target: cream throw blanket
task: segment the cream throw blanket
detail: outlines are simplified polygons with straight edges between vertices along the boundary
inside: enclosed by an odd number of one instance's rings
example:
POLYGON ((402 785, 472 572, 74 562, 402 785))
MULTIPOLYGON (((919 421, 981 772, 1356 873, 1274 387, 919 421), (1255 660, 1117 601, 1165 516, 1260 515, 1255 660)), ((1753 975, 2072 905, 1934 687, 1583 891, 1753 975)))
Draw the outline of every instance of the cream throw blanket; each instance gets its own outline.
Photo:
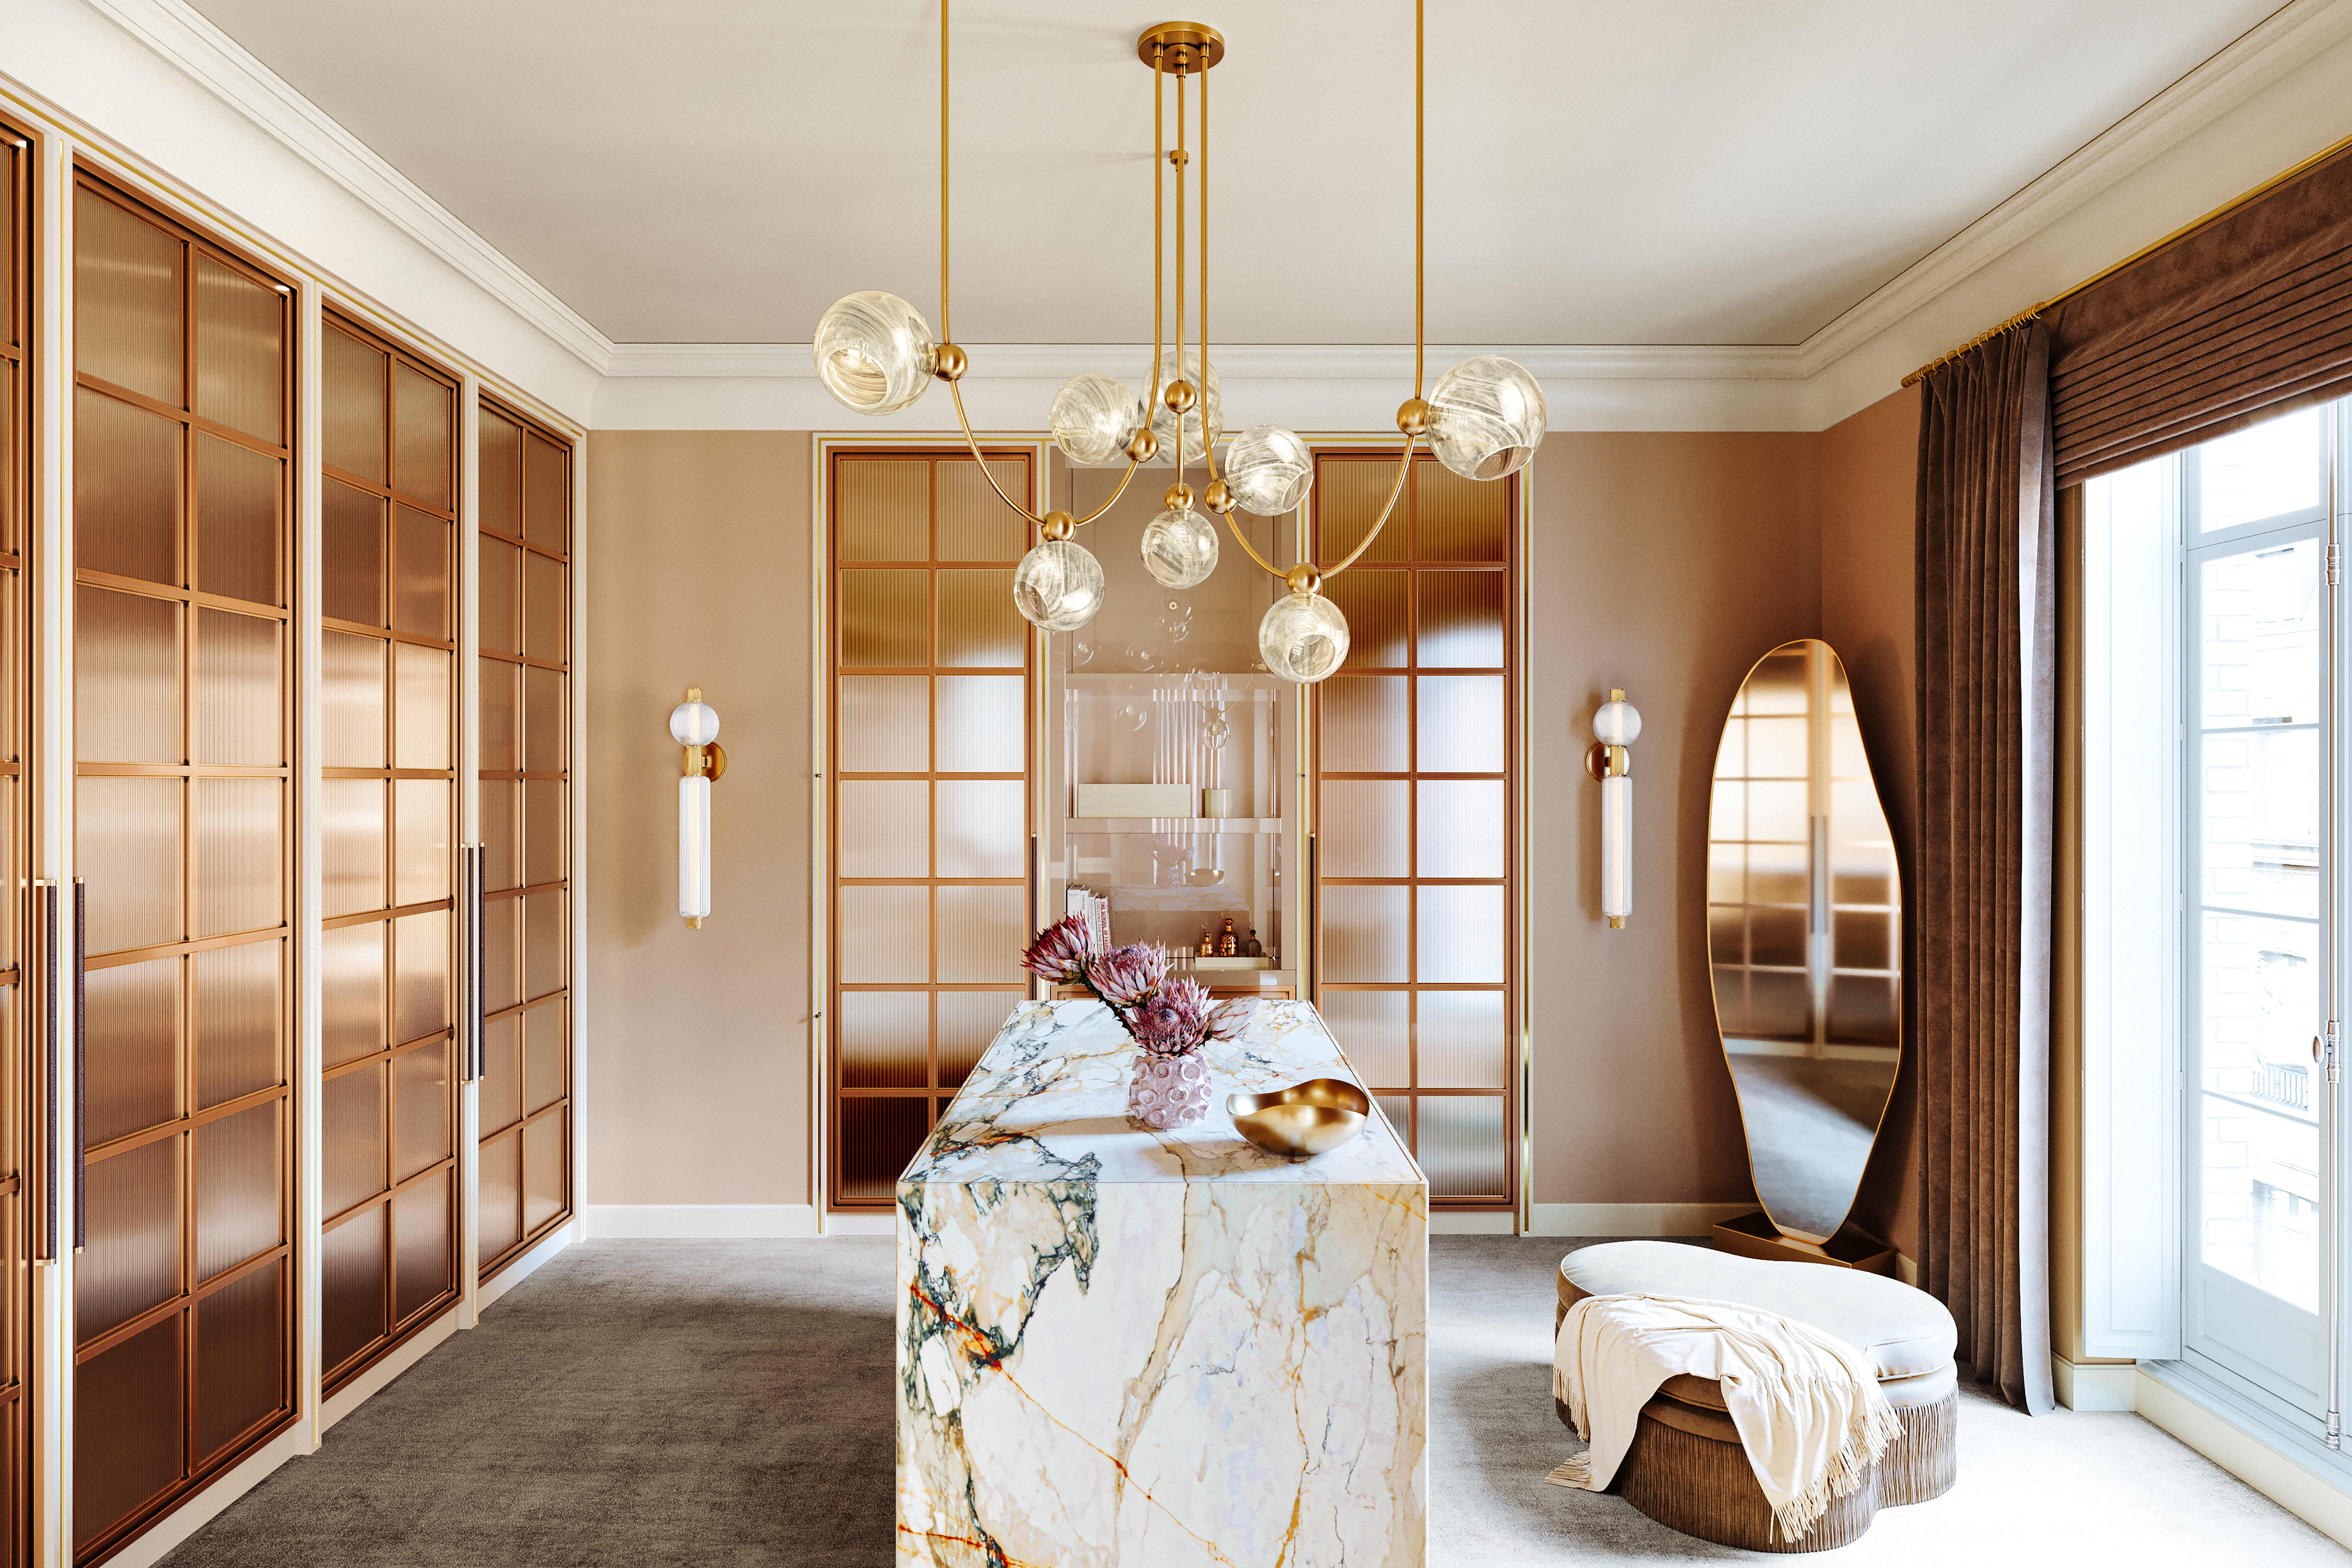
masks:
POLYGON ((1549 1474, 1551 1483, 1599 1491, 1607 1489, 1634 1437, 1639 1412, 1669 1376, 1681 1374, 1719 1381, 1727 1408, 1783 1539, 1794 1542, 1810 1531, 1833 1498, 1850 1494, 1901 1430, 1900 1419, 1880 1388, 1873 1367, 1856 1348, 1808 1325, 1732 1302, 1628 1294, 1583 1298, 1571 1307, 1559 1327, 1555 1350, 1555 1393, 1590 1448, 1549 1474))

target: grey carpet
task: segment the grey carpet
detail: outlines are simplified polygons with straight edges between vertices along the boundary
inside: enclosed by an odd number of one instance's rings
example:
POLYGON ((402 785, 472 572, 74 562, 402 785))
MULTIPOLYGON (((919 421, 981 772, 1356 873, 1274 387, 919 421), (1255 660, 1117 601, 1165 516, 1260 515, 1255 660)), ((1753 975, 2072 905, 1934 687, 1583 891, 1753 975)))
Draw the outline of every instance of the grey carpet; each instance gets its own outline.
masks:
POLYGON ((330 1431, 319 1453, 289 1461, 164 1560, 173 1568, 567 1568, 692 1564, 720 1568, 886 1565, 893 1562, 892 1243, 882 1239, 749 1242, 591 1242, 568 1249, 330 1431))
MULTIPOLYGON (((726 1568, 883 1565, 893 1562, 892 1251, 887 1238, 814 1241, 588 1243, 568 1249, 330 1432, 320 1453, 289 1462, 163 1561, 172 1568, 726 1568)), ((1961 1482, 1942 1500, 1881 1512, 1869 1535, 1834 1555, 1842 1568, 2059 1563, 2343 1564, 2346 1556, 2326 1538, 2136 1416, 2065 1413, 2031 1419, 1971 1392, 1960 1410, 1961 1482)), ((1580 1447, 1553 1415, 1549 1368, 1554 1269, 1576 1240, 1444 1236, 1432 1239, 1430 1550, 1433 1568, 1612 1563, 1754 1557, 1664 1530, 1617 1498, 1549 1486, 1543 1474, 1580 1447)))

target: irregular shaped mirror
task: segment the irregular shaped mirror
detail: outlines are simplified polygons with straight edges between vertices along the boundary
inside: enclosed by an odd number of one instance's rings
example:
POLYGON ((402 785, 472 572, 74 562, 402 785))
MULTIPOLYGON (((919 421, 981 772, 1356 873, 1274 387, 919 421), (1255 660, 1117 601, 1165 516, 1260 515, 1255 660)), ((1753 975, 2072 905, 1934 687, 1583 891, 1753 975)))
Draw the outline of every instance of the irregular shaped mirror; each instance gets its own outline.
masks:
POLYGON ((1827 643, 1810 638, 1780 645, 1757 663, 1738 692, 1726 723, 1714 777, 1708 846, 1708 939, 1717 1024, 1741 1111, 1756 1190, 1772 1224, 1786 1235, 1819 1244, 1837 1233, 1850 1211, 1895 1081, 1900 1054, 1901 894, 1892 838, 1868 766, 1844 669, 1827 643))

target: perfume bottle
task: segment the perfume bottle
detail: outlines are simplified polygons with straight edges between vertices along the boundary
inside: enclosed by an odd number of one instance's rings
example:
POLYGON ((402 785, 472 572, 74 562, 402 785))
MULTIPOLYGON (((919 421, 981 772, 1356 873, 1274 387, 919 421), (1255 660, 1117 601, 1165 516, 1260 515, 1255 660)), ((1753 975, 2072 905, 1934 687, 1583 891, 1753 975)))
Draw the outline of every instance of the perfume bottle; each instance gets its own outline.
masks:
POLYGON ((1240 944, 1234 929, 1233 917, 1226 916, 1223 923, 1223 928, 1217 944, 1218 955, 1224 956, 1240 956, 1240 944))
POLYGON ((1242 952, 1244 956, 1254 958, 1265 956, 1264 950, 1254 928, 1250 928, 1248 938, 1244 945, 1242 952))

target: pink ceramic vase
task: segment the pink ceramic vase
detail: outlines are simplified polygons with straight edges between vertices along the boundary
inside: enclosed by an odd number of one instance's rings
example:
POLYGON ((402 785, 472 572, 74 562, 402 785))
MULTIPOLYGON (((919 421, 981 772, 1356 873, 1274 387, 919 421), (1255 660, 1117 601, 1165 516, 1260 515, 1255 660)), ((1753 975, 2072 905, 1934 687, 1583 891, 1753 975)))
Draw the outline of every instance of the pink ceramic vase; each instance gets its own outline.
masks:
POLYGON ((1170 1130, 1196 1123, 1209 1113, 1211 1095, 1211 1076, 1204 1052, 1197 1050, 1172 1055, 1159 1055, 1140 1051, 1134 1060, 1129 1086, 1128 1113, 1130 1117, 1158 1130, 1170 1130))

